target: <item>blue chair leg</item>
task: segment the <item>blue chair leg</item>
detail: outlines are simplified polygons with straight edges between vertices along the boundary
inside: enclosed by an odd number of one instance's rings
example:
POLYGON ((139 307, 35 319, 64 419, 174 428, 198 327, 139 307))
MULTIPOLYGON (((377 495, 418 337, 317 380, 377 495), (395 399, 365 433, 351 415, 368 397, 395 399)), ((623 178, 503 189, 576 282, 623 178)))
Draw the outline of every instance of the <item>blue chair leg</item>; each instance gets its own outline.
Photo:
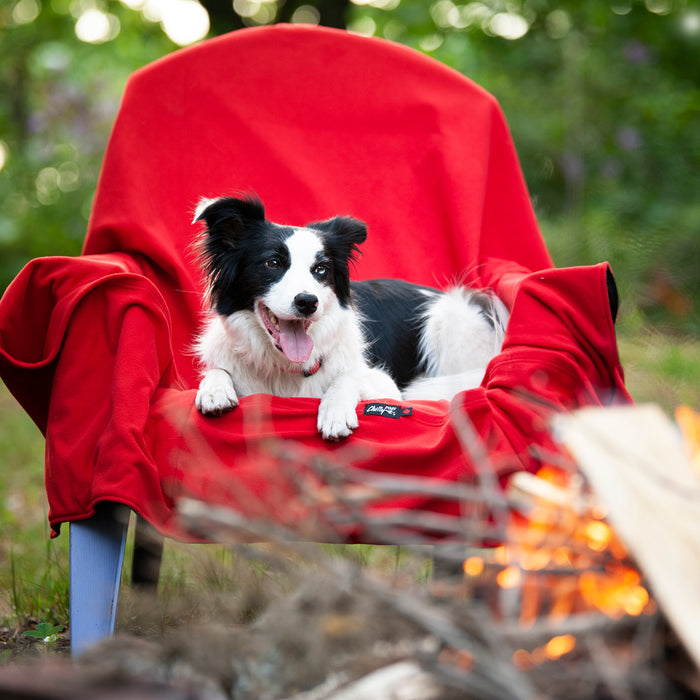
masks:
POLYGON ((129 509, 113 508, 102 509, 93 519, 71 523, 70 528, 70 606, 71 652, 73 657, 78 656, 93 644, 113 634, 114 630, 124 552, 129 520, 129 509))

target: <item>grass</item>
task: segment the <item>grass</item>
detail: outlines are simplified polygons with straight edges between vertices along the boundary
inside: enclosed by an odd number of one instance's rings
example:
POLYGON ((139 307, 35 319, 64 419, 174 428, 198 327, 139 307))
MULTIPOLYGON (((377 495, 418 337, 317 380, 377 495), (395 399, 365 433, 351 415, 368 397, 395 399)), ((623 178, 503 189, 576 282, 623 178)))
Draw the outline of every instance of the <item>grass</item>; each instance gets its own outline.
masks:
MULTIPOLYGON (((39 432, 4 386, 0 384, 0 524, 3 534, 0 544, 0 627, 14 630, 15 637, 41 620, 57 625, 68 625, 68 534, 50 540, 43 480, 43 440, 39 432)), ((670 414, 679 403, 700 408, 700 339, 650 329, 628 318, 619 325, 619 347, 630 393, 638 402, 655 401, 670 414)), ((236 554, 217 546, 191 547, 167 544, 161 581, 165 608, 161 613, 161 624, 185 618, 206 617, 220 612, 217 592, 240 589, 255 590, 249 576, 265 577, 265 570, 249 572, 250 567, 236 566, 236 554)), ((362 566, 379 566, 384 569, 401 567, 401 550, 361 546, 336 550, 339 555, 349 556, 362 566)), ((139 609, 127 596, 122 616, 128 626, 138 625, 139 609)), ((262 601, 252 599, 241 604, 252 616, 262 601)), ((0 661, 4 658, 0 644, 0 661)))
POLYGON ((67 538, 51 541, 47 524, 48 507, 44 491, 43 478, 44 443, 41 434, 3 385, 0 394, 0 525, 3 535, 0 545, 0 620, 4 626, 26 626, 30 619, 42 619, 55 624, 65 624, 68 618, 67 591, 67 538))
POLYGON ((628 329, 623 327, 619 333, 618 343, 627 385, 636 402, 656 402, 670 414, 678 404, 685 404, 700 410, 700 340, 686 336, 680 336, 644 326, 633 333, 628 329))

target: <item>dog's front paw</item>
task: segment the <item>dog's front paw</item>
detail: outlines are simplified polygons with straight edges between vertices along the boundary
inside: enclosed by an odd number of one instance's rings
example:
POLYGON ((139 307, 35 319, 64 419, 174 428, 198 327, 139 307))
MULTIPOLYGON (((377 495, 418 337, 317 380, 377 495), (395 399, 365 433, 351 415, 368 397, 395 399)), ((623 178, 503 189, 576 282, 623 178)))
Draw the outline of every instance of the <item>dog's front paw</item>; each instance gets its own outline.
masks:
POLYGON ((222 369, 213 369, 207 371, 200 383, 195 400, 196 407, 203 415, 220 415, 235 408, 239 402, 230 375, 222 369))
POLYGON ((350 435, 359 425, 356 409, 358 401, 339 392, 328 391, 321 400, 318 413, 317 428, 325 440, 337 441, 350 435))

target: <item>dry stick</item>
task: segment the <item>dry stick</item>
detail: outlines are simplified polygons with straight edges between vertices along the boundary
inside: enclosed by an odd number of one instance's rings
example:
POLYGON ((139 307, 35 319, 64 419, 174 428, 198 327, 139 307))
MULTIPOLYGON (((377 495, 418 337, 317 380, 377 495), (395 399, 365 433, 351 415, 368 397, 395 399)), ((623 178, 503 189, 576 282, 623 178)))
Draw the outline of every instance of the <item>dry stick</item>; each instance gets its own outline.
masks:
MULTIPOLYGON (((637 650, 651 650, 654 644, 654 639, 659 633, 663 619, 661 614, 657 612, 652 615, 645 615, 638 620, 632 642, 632 647, 637 650)), ((648 667, 648 654, 644 655, 640 653, 634 664, 634 669, 631 673, 631 675, 637 676, 641 673, 646 672, 648 667)), ((658 677, 656 680, 658 684, 658 677)))
MULTIPOLYGON (((417 495, 430 496, 448 501, 464 501, 479 503, 483 501, 483 493, 481 488, 457 482, 445 482, 444 480, 428 477, 380 474, 351 466, 345 466, 341 475, 343 480, 349 483, 362 485, 375 490, 378 496, 409 495, 417 495)), ((319 459, 318 463, 310 465, 320 475, 327 477, 333 467, 319 459)))
MULTIPOLYGON (((415 596, 395 593, 382 588, 371 581, 364 579, 360 582, 366 590, 391 606, 404 617, 410 620, 445 644, 455 648, 468 651, 475 659, 475 667, 462 679, 473 686, 475 678, 483 679, 485 685, 480 690, 485 693, 489 691, 488 697, 521 699, 534 698, 536 693, 526 676, 520 672, 507 660, 499 658, 499 649, 489 648, 459 627, 437 606, 426 602, 415 596)), ((489 625, 479 624, 479 632, 485 633, 489 625)))
MULTIPOLYGON (((477 692, 484 698, 512 698, 525 700, 536 696, 524 677, 508 663, 492 656, 493 651, 462 630, 438 607, 427 603, 414 596, 389 591, 363 577, 358 582, 366 592, 377 597, 393 607, 396 611, 444 644, 469 651, 477 662, 482 662, 466 676, 459 676, 461 684, 477 692)), ((241 533, 249 540, 274 540, 293 553, 308 556, 308 548, 289 539, 294 534, 279 526, 259 521, 253 522, 224 507, 215 507, 189 499, 182 499, 177 506, 183 521, 191 530, 209 536, 215 535, 218 540, 231 544, 238 542, 241 533)), ((348 578, 346 572, 324 560, 313 557, 330 574, 342 582, 348 578)), ((271 558, 276 563, 280 562, 275 558, 271 558)))
POLYGON ((284 552, 318 564, 325 564, 324 558, 319 556, 318 547, 313 544, 298 540, 295 534, 282 526, 272 524, 270 520, 252 520, 229 508, 222 506, 213 506, 203 501, 181 498, 177 504, 178 514, 182 522, 189 531, 228 546, 244 547, 250 559, 264 560, 279 567, 287 573, 292 573, 292 568, 288 561, 267 551, 263 553, 246 546, 246 544, 258 542, 272 542, 284 552))
POLYGON ((505 536, 508 520, 508 504, 497 480, 491 459, 471 421, 462 407, 458 407, 451 412, 451 420, 458 440, 465 454, 470 460, 475 470, 482 492, 483 504, 486 508, 475 508, 472 514, 471 520, 480 519, 485 522, 490 515, 505 536))
POLYGON ((586 636, 585 641, 590 653, 596 669, 600 677, 606 685, 608 691, 615 700, 633 700, 634 694, 630 685, 623 674, 619 672, 615 665, 611 660, 610 649, 600 637, 586 636))
POLYGON ((617 619, 611 618, 602 613, 593 612, 591 613, 581 613, 556 619, 541 619, 533 622, 526 626, 522 626, 518 621, 504 622, 492 622, 490 628, 497 637, 502 637, 520 645, 535 646, 556 636, 571 634, 575 636, 588 633, 595 634, 606 632, 621 632, 635 629, 638 624, 638 618, 627 616, 617 619))
MULTIPOLYGON (((402 534, 381 528, 393 526, 419 530, 423 529, 444 535, 457 536, 464 532, 464 520, 435 513, 415 511, 378 515, 367 515, 363 507, 394 495, 412 495, 429 496, 439 499, 479 505, 484 503, 484 488, 457 483, 448 483, 432 478, 380 475, 361 469, 345 466, 340 469, 315 453, 310 453, 302 448, 285 453, 284 458, 289 463, 302 462, 317 475, 323 479, 330 489, 336 502, 341 508, 336 511, 329 510, 323 513, 336 524, 358 523, 365 527, 373 538, 380 536, 383 543, 394 543, 393 538, 402 534)), ((468 539, 472 541, 482 541, 486 539, 502 539, 504 534, 500 528, 484 520, 472 524, 468 539)), ((294 469, 290 469, 290 476, 298 487, 303 487, 303 481, 297 478, 294 469)), ((419 544, 434 543, 434 540, 422 540, 419 544)))
MULTIPOLYGON (((401 530, 427 531, 433 533, 437 536, 459 536, 464 534, 464 528, 457 517, 424 511, 399 511, 390 513, 347 515, 340 513, 332 519, 340 525, 360 522, 368 533, 375 538, 379 535, 383 544, 402 544, 394 541, 393 537, 397 537, 407 542, 413 541, 419 544, 435 544, 437 539, 422 536, 416 532, 401 535, 401 530)), ((492 538, 497 534, 497 530, 488 524, 478 525, 478 530, 469 533, 475 539, 492 538)))

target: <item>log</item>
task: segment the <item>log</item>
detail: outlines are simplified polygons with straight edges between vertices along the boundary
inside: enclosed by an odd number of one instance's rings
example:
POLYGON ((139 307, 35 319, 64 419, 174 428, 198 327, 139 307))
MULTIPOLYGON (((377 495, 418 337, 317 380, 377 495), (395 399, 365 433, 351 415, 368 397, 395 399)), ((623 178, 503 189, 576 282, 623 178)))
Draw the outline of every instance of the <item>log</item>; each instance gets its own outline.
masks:
POLYGON ((293 696, 287 700, 318 700, 322 697, 326 700, 376 700, 380 698, 399 698, 407 700, 436 700, 443 695, 443 688, 432 675, 421 668, 415 661, 405 660, 381 668, 330 694, 318 695, 312 691, 293 696))

